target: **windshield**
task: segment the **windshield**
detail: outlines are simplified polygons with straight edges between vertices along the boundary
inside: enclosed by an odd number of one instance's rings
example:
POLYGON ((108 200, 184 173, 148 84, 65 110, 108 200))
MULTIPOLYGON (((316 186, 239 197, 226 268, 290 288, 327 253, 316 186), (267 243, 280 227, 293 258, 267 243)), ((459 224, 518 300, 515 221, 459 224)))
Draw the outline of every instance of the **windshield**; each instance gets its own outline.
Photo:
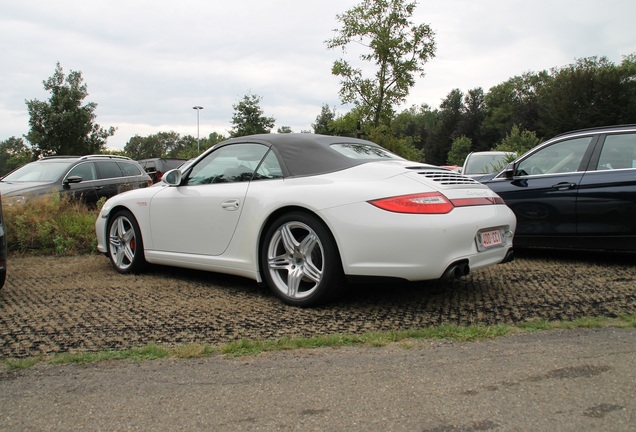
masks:
POLYGON ((2 179, 3 182, 52 182, 58 180, 66 171, 70 165, 68 160, 42 163, 44 162, 36 162, 30 163, 12 172, 2 179))
POLYGON ((469 158, 465 168, 462 173, 466 175, 471 174, 484 174, 497 172, 504 167, 509 157, 508 154, 472 154, 469 158))

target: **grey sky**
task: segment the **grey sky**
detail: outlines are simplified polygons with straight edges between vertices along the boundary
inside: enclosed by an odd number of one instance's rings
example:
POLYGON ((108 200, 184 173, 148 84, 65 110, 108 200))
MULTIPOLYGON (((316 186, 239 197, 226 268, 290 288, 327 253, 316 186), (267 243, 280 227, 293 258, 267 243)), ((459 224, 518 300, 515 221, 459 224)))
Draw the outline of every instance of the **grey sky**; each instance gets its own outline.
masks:
MULTIPOLYGON (((50 94, 44 90, 41 82, 52 75, 59 60, 65 72, 81 70, 90 95, 84 102, 97 102, 97 123, 104 127, 115 126, 118 132, 107 141, 110 148, 122 148, 132 136, 167 131, 196 135, 196 113, 191 106, 201 105, 200 133, 203 137, 214 131, 225 135, 231 129, 232 105, 248 93, 259 95, 266 115, 276 118, 276 127, 289 126, 296 132, 310 129, 323 104, 335 107, 339 114, 350 109, 340 105, 338 79, 330 74, 332 63, 343 53, 326 49, 324 42, 338 26, 336 15, 361 2, 357 0, 179 0, 82 0, 2 0, 0 19, 0 46, 3 60, 0 69, 0 140, 28 133, 27 99, 47 100, 50 94)), ((426 103, 435 108, 452 89, 489 88, 521 73, 565 66, 582 57, 603 56, 618 64, 624 55, 636 52, 636 2, 621 0, 532 0, 420 0, 413 20, 429 24, 436 33, 437 53, 426 66, 426 76, 419 79, 404 107, 426 103)))

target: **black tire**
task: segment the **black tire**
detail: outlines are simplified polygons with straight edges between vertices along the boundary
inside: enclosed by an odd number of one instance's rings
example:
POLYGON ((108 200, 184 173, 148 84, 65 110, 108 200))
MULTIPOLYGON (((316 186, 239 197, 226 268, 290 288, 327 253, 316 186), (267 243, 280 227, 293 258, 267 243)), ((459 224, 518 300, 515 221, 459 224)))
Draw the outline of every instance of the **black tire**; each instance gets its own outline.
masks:
POLYGON ((335 242, 330 232, 317 217, 301 212, 292 212, 277 218, 267 231, 261 245, 260 260, 264 280, 273 293, 289 305, 305 307, 322 304, 334 298, 343 283, 343 272, 339 253, 335 242))
POLYGON ((123 274, 137 273, 141 271, 145 268, 146 264, 141 233, 138 223, 132 213, 126 210, 120 210, 111 217, 108 223, 107 233, 108 237, 108 256, 115 270, 123 274))

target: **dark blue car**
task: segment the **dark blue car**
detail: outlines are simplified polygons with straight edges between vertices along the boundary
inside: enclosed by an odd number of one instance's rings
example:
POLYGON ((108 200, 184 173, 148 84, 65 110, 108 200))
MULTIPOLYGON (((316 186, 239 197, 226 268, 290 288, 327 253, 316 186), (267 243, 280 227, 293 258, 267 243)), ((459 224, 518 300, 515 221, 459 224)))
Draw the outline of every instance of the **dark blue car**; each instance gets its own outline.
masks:
POLYGON ((540 247, 564 249, 580 249, 626 251, 636 251, 636 125, 625 125, 581 130, 559 135, 541 144, 520 157, 499 173, 479 179, 500 195, 517 216, 518 223, 514 241, 515 247, 540 247))

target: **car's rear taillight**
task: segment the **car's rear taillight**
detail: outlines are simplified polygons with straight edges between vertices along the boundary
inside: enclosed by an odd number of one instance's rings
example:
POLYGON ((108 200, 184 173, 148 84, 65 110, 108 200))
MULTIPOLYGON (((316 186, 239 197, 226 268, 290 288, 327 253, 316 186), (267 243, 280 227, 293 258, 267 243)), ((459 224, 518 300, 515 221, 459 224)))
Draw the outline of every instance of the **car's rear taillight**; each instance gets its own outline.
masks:
POLYGON ((451 211, 456 207, 478 206, 499 204, 501 205, 505 204, 502 198, 498 196, 462 198, 449 200, 441 193, 432 193, 414 194, 380 199, 369 201, 369 203, 384 210, 400 213, 419 214, 445 214, 451 211))
POLYGON ((435 192, 436 193, 430 193, 416 194, 392 197, 369 201, 369 203, 381 209, 393 212, 415 214, 445 214, 450 212, 455 207, 443 194, 435 192))

